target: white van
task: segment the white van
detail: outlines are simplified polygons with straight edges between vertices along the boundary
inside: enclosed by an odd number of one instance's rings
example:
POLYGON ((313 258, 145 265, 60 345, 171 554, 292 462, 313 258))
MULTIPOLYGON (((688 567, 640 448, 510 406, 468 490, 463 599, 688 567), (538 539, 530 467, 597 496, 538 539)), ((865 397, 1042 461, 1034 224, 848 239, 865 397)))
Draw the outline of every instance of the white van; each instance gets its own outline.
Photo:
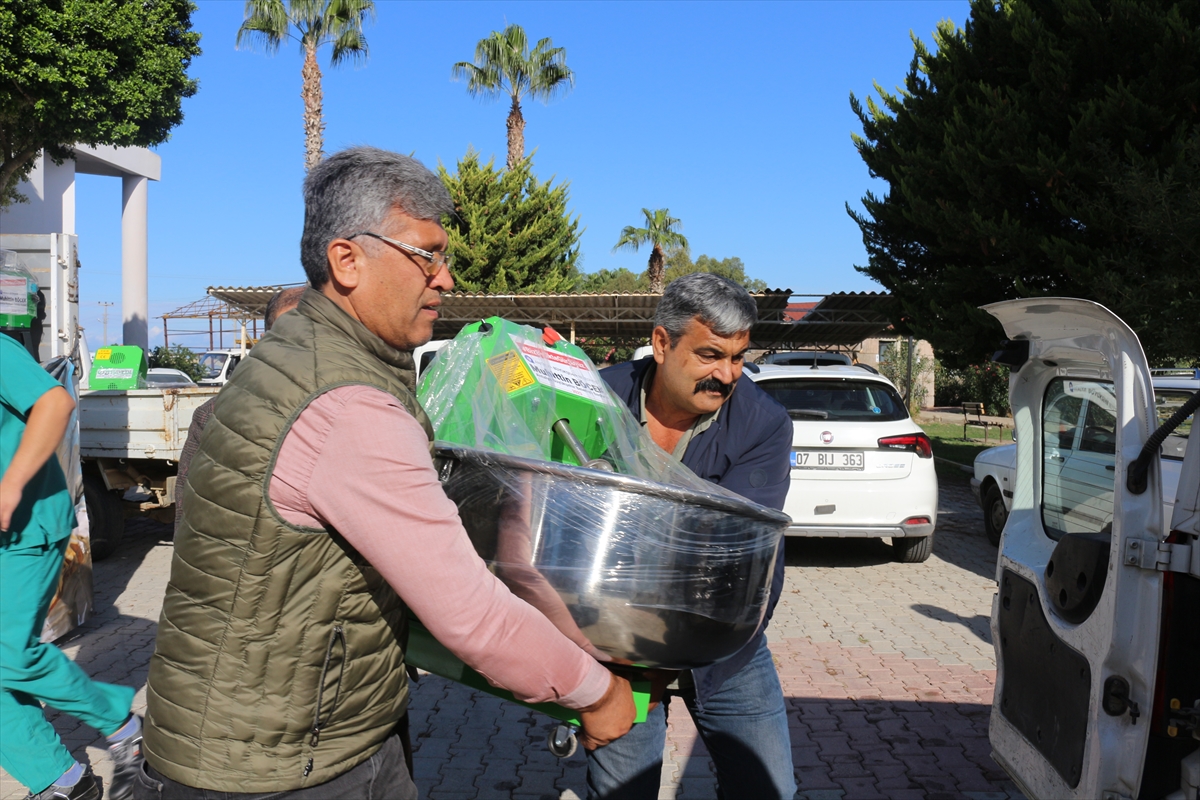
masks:
POLYGON ((999 360, 1011 366, 1010 392, 1017 434, 1012 508, 1001 537, 991 622, 997 665, 997 680, 989 731, 993 757, 1029 798, 1120 798, 1195 800, 1200 776, 1200 447, 1186 447, 1170 520, 1164 511, 1160 447, 1168 437, 1189 437, 1200 403, 1200 392, 1190 397, 1166 423, 1159 423, 1151 374, 1138 338, 1120 319, 1098 304, 1078 299, 1042 298, 1001 302, 984 308, 1002 323, 1010 340, 999 360), (1078 464, 1064 448, 1067 431, 1085 424, 1090 447, 1078 447, 1078 464), (1094 408, 1094 420, 1081 420, 1085 402, 1094 408))

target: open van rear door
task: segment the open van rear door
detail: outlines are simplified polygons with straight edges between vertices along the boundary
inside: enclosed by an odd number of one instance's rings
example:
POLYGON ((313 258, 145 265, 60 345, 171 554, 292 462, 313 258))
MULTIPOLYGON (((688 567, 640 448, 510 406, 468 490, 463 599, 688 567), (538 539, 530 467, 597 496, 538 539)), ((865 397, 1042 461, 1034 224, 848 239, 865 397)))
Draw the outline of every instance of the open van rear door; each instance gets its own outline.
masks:
POLYGON ((1118 318, 1099 304, 1076 299, 1043 298, 998 303, 984 307, 1003 324, 1018 362, 1027 341, 1028 357, 1012 372, 1010 390, 1017 431, 1017 463, 1012 510, 1002 538, 991 624, 999 671, 989 733, 995 759, 1030 798, 1137 798, 1146 755, 1159 644, 1162 574, 1139 554, 1156 552, 1165 535, 1158 459, 1151 464, 1148 487, 1139 494, 1126 488, 1126 472, 1157 425, 1150 372, 1137 336, 1118 318))

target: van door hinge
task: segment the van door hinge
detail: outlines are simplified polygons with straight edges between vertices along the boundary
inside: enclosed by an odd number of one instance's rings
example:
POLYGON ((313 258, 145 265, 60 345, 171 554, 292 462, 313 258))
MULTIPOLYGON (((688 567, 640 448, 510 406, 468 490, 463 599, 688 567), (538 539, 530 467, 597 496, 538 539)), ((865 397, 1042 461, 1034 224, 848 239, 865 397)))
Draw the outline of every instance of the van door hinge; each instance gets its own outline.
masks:
POLYGON ((1181 544, 1135 539, 1131 539, 1126 542, 1124 564, 1150 570, 1187 573, 1191 571, 1192 552, 1193 546, 1189 544, 1181 544))

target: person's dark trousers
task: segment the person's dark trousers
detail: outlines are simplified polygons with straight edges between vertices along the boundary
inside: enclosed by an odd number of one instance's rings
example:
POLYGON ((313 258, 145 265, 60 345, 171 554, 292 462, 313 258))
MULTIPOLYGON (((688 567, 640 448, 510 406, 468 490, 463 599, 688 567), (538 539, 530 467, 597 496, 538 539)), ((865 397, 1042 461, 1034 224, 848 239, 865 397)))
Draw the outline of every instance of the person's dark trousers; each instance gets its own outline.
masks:
MULTIPOLYGON (((686 704, 716 768, 719 800, 791 800, 796 791, 785 701, 775 666, 765 640, 747 665, 726 680, 701 708, 697 707, 692 689, 674 695, 686 704)), ((643 723, 636 724, 629 733, 606 746, 587 753, 588 800, 654 800, 659 796, 664 746, 666 740, 668 695, 643 723)))
POLYGON ((380 749, 366 761, 328 782, 298 790, 260 793, 236 793, 190 787, 165 777, 146 764, 135 782, 133 800, 416 800, 418 793, 406 763, 406 750, 399 732, 389 737, 380 749))

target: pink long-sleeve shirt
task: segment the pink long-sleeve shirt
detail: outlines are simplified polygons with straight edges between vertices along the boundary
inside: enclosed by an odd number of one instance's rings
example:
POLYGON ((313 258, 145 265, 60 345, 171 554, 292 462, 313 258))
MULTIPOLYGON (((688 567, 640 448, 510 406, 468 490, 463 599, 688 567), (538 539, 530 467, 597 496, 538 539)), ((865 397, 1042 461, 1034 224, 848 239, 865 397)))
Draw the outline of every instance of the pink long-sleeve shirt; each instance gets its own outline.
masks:
POLYGON ((432 634, 466 664, 526 702, 556 702, 573 710, 593 704, 603 696, 611 680, 607 670, 561 633, 537 610, 511 593, 488 569, 475 552, 453 504, 441 488, 428 449, 428 440, 416 419, 391 396, 370 386, 345 386, 324 393, 302 412, 284 439, 269 488, 270 499, 283 519, 296 525, 334 528, 381 574, 432 634))

